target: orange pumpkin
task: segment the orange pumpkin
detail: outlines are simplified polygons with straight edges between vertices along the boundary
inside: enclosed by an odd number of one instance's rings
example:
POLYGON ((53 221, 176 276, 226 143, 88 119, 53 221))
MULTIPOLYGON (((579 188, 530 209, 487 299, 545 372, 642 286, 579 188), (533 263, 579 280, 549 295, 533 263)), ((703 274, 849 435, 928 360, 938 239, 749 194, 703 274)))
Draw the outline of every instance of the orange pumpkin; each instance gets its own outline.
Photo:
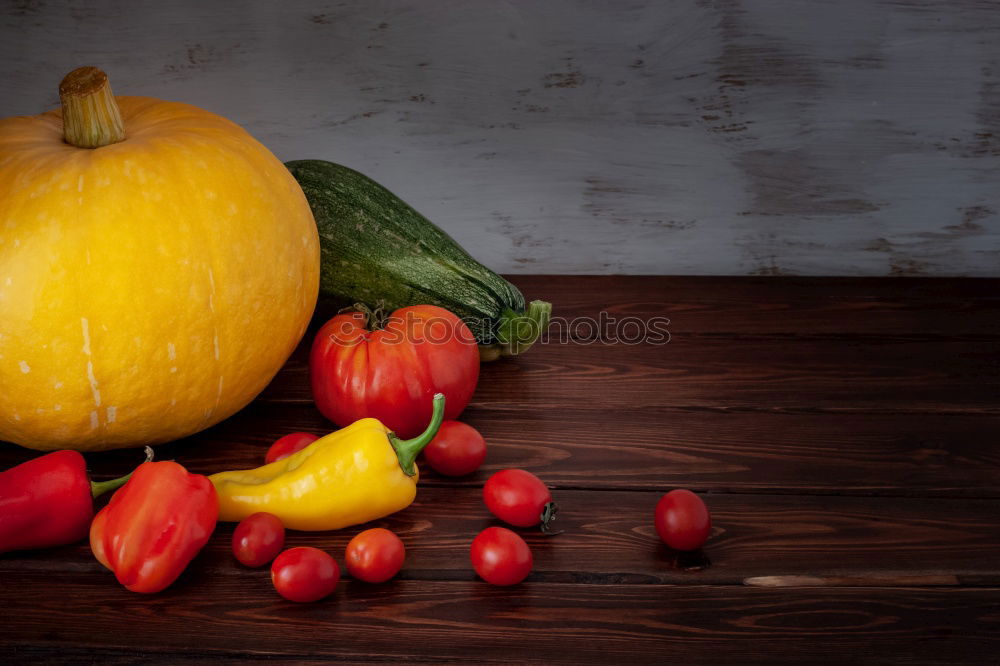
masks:
POLYGON ((189 105, 138 97, 114 97, 102 71, 84 67, 68 75, 61 86, 62 110, 0 120, 0 438, 31 448, 97 450, 162 442, 190 435, 235 413, 261 391, 287 359, 305 331, 317 298, 319 253, 316 225, 300 187, 278 159, 240 127, 217 115, 189 105))

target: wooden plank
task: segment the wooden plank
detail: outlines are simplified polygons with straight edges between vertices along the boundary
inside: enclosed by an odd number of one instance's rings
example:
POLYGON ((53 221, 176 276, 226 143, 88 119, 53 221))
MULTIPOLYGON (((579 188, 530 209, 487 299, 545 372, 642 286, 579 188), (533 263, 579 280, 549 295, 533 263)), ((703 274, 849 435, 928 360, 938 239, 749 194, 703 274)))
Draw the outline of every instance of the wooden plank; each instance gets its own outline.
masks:
POLYGON ((482 482, 490 470, 526 466, 558 486, 651 489, 667 486, 690 486, 720 492, 777 492, 859 494, 1000 496, 1000 452, 994 444, 1000 440, 1000 418, 983 416, 887 414, 779 413, 621 411, 613 415, 596 409, 507 411, 473 408, 464 417, 485 435, 490 446, 484 473, 471 482, 482 482))
POLYGON ((501 270, 609 273, 996 275, 1000 237, 996 175, 1000 161, 998 4, 989 0, 837 0, 768 0, 597 2, 579 0, 503 3, 486 0, 329 3, 246 0, 238 13, 226 4, 192 0, 155 3, 141 13, 119 0, 107 11, 88 8, 70 12, 60 3, 17 0, 0 13, 0 84, 3 115, 35 114, 54 106, 59 78, 80 61, 105 66, 117 94, 145 95, 199 105, 238 122, 284 160, 324 156, 368 173, 450 232, 482 261, 501 270))
MULTIPOLYGON (((953 338, 1000 337, 1000 279, 955 279, 909 278, 896 280, 840 277, 792 277, 632 276, 539 275, 508 275, 528 299, 547 300, 553 304, 553 315, 564 319, 567 330, 576 318, 598 318, 603 311, 620 321, 627 317, 667 317, 670 321, 668 328, 673 335, 729 335, 740 337, 770 335, 804 337, 889 336, 896 338, 940 336, 953 338)), ((587 332, 582 324, 575 329, 576 336, 586 337, 587 332)), ((324 306, 319 316, 331 315, 332 309, 324 306)))
MULTIPOLYGON (((461 418, 481 431, 488 442, 488 456, 479 473, 463 479, 443 479, 424 465, 422 485, 481 485, 492 472, 509 467, 528 468, 558 488, 658 489, 677 485, 719 492, 807 493, 877 495, 1000 497, 1000 417, 979 415, 828 413, 626 410, 611 414, 600 410, 568 409, 556 405, 518 409, 469 408, 461 418)), ((218 426, 181 441, 156 447, 158 459, 176 459, 200 474, 261 465, 268 446, 281 435, 298 430, 323 434, 336 428, 312 406, 256 403, 218 426)), ((125 474, 143 457, 136 449, 87 455, 89 466, 99 479, 125 474)), ((0 444, 0 469, 8 468, 40 454, 11 444, 0 444)))
MULTIPOLYGON (((651 520, 660 492, 554 490, 560 509, 555 525, 563 533, 547 537, 535 529, 519 529, 534 553, 534 568, 529 581, 546 583, 801 586, 834 586, 987 585, 1000 587, 1000 528, 996 523, 1000 500, 755 496, 709 494, 704 496, 713 516, 713 534, 703 552, 679 554, 660 544, 651 520)), ((347 542, 366 527, 381 526, 395 531, 407 546, 407 560, 401 579, 475 581, 468 552, 473 537, 487 526, 501 524, 488 513, 477 487, 422 487, 414 506, 385 519, 332 532, 288 533, 287 546, 314 546, 332 553, 341 563, 347 542)), ((8 579, 26 571, 104 572, 84 543, 64 548, 9 554, 0 560, 0 570, 8 579)), ((231 554, 232 523, 221 524, 192 569, 218 576, 257 576, 237 563, 231 554)), ((189 587, 184 600, 197 604, 199 592, 189 587)))
MULTIPOLYGON (((124 591, 82 545, 0 557, 1 660, 218 660, 240 662, 253 659, 463 661, 662 663, 667 657, 697 664, 735 661, 816 662, 845 659, 915 663, 978 660, 997 651, 1000 597, 1000 476, 997 335, 971 325, 995 320, 989 294, 966 290, 966 304, 949 309, 953 294, 942 293, 932 310, 957 324, 919 334, 903 330, 919 316, 918 300, 875 288, 874 301, 865 301, 863 280, 845 302, 834 296, 824 306, 810 304, 807 286, 783 288, 761 283, 729 297, 722 281, 704 309, 684 307, 697 318, 667 346, 548 345, 512 362, 486 365, 475 401, 463 417, 486 435, 491 452, 481 471, 466 479, 445 479, 424 468, 417 503, 377 523, 400 533, 408 547, 407 565, 396 581, 378 587, 345 580, 334 599, 305 607, 285 603, 273 593, 266 570, 243 569, 230 555, 231 524, 223 525, 174 587, 147 598, 124 591), (468 563, 468 545, 479 530, 494 523, 480 500, 480 486, 493 470, 512 466, 529 468, 548 482, 562 507, 555 538, 521 529, 536 556, 532 577, 513 589, 492 588, 477 580, 468 563), (714 533, 704 552, 678 556, 658 543, 650 519, 660 493, 677 485, 702 490, 714 516, 714 533), (870 331, 861 322, 865 302, 873 305, 870 331), (840 333, 834 327, 841 311, 848 323, 840 333), (793 325, 769 313, 788 312, 793 325), (749 322, 746 332, 735 329, 740 317, 749 322)), ((273 438, 297 429, 322 433, 332 428, 309 402, 301 348, 272 390, 277 392, 209 431, 157 449, 160 459, 175 458, 197 473, 257 465, 273 438)), ((367 525, 329 533, 290 533, 287 545, 314 545, 341 557, 348 540, 367 525)), ((98 479, 124 472, 140 458, 139 450, 87 455, 98 479)), ((9 445, 2 445, 0 469, 37 454, 9 445)), ((595 290, 578 305, 614 300, 615 290, 595 290)), ((621 310, 653 313, 655 308, 633 297, 621 310)))
MULTIPOLYGON (((742 340, 673 336, 668 344, 551 344, 538 346, 519 358, 483 364, 474 406, 513 410, 598 405, 605 410, 709 408, 718 410, 870 412, 874 411, 987 413, 1000 414, 997 398, 1000 390, 1000 338, 983 340, 799 339, 754 339, 742 340)), ((262 401, 309 404, 312 400, 308 377, 308 339, 258 399, 262 401)))
MULTIPOLYGON (((513 278, 530 297, 551 300, 564 320, 550 328, 549 341, 516 360, 484 365, 475 406, 524 409, 541 404, 553 408, 581 403, 599 392, 603 406, 617 410, 637 407, 801 410, 997 412, 996 388, 1000 388, 1000 366, 995 362, 1000 350, 1000 279, 925 279, 793 278, 789 279, 625 276, 521 276, 513 278), (616 319, 666 317, 667 344, 613 344, 612 323, 581 324, 579 317, 600 321, 601 311, 616 319)), ((275 401, 308 402, 307 339, 261 398, 275 401)), ((317 312, 317 323, 333 312, 327 303, 317 312)), ((638 330, 634 323, 617 330, 627 338, 638 330)))
POLYGON ((154 659, 205 657, 364 660, 452 661, 540 663, 662 663, 666 659, 695 663, 745 662, 800 663, 852 660, 921 663, 978 661, 1000 649, 1000 589, 988 588, 944 591, 936 589, 785 589, 737 587, 564 585, 538 582, 503 589, 471 581, 397 581, 382 585, 342 583, 333 597, 320 603, 298 605, 285 602, 274 595, 265 571, 252 576, 188 575, 183 585, 149 597, 133 594, 95 574, 27 572, 4 582, 5 621, 0 624, 0 655, 10 660, 59 658, 66 647, 95 657, 133 655, 154 659), (38 588, 59 589, 58 596, 39 598, 38 588))
MULTIPOLYGON (((477 395, 463 417, 481 429, 493 445, 485 470, 514 465, 534 468, 560 486, 657 488, 664 482, 713 490, 933 494, 996 496, 999 464, 994 443, 1000 435, 995 392, 1000 374, 994 340, 767 339, 733 340, 679 336, 664 346, 547 345, 514 360, 484 365, 477 395), (596 400, 606 411, 590 408, 596 400)), ((262 399, 231 420, 177 444, 160 447, 164 455, 179 455, 196 469, 208 471, 256 465, 268 443, 284 432, 303 429, 321 433, 333 429, 311 406, 304 359, 308 337, 262 399)), ((131 466, 136 454, 120 452, 93 457, 98 474, 115 473, 131 466)), ((5 444, 0 447, 0 466, 10 466, 35 454, 5 444)), ((908 280, 945 289, 955 280, 908 280)), ((847 280, 852 284, 884 285, 886 280, 847 280)), ((810 280, 764 282, 777 285, 817 283, 810 280)), ((722 279, 719 284, 745 284, 747 280, 722 279)), ((964 280, 961 284, 980 285, 990 281, 964 280)))

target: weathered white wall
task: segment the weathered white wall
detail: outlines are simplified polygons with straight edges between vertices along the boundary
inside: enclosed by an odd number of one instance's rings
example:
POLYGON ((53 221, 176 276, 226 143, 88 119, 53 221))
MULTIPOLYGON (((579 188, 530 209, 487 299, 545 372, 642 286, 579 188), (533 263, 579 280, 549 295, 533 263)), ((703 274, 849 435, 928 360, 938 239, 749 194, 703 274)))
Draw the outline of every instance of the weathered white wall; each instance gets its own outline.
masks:
POLYGON ((242 124, 284 159, 319 157, 346 163, 376 178, 445 228, 486 264, 507 272, 626 273, 1000 275, 1000 2, 918 0, 518 1, 277 2, 143 1, 68 2, 17 0, 0 3, 0 115, 31 114, 55 106, 58 79, 75 66, 92 63, 109 71, 115 91, 187 101, 213 110, 242 124))

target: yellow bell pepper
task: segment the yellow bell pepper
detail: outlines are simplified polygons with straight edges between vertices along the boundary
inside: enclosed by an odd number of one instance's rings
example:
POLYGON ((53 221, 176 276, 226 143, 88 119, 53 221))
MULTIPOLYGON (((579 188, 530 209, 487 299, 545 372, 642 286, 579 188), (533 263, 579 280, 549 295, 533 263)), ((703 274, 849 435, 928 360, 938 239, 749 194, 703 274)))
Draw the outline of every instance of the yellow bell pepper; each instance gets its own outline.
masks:
POLYGON ((286 528, 307 531, 333 530, 377 519, 406 508, 415 499, 418 476, 415 458, 437 433, 443 419, 445 398, 442 394, 435 394, 431 422, 422 434, 411 440, 400 440, 375 418, 365 418, 320 439, 288 457, 255 469, 220 472, 209 477, 218 492, 220 521, 239 521, 256 512, 269 512, 279 517, 286 528))

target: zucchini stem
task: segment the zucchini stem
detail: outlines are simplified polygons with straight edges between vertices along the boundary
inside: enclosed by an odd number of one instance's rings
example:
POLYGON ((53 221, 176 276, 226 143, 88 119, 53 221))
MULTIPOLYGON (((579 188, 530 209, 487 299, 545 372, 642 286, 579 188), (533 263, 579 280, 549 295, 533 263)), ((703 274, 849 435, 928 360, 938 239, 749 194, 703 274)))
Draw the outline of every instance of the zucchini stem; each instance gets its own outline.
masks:
POLYGON ((509 310, 504 311, 501 315, 496 334, 501 344, 484 348, 480 346, 480 358, 484 361, 494 360, 501 357, 515 356, 524 352, 531 347, 548 327, 551 317, 552 308, 551 303, 537 300, 529 303, 526 312, 519 314, 509 310))

